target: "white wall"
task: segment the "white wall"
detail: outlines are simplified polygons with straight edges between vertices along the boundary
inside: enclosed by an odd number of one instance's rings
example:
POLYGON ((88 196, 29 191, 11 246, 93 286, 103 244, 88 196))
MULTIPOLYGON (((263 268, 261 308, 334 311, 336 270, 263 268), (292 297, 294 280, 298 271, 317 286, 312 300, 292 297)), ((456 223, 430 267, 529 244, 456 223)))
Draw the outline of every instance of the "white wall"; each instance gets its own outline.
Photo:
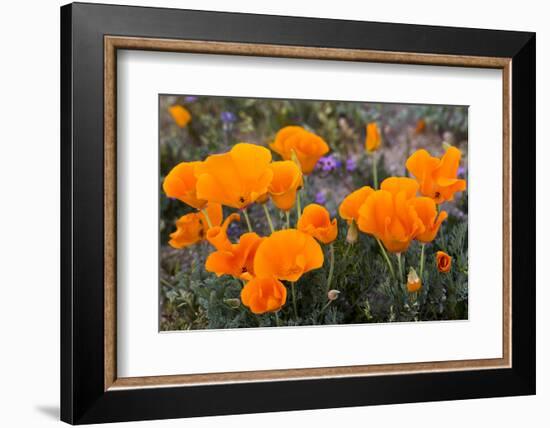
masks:
MULTIPOLYGON (((13 1, 3 2, 0 17, 1 46, 0 85, 0 289, 0 419, 6 427, 41 427, 57 425, 59 386, 59 319, 59 59, 59 6, 63 3, 57 0, 13 1)), ((298 2, 294 0, 267 2, 236 0, 150 0, 146 1, 125 1, 129 4, 347 19, 537 31, 538 92, 537 103, 537 167, 538 267, 538 395, 534 397, 508 398, 267 414, 194 419, 185 421, 187 427, 225 426, 230 427, 264 427, 308 425, 315 426, 392 426, 427 427, 444 425, 448 428, 481 425, 487 423, 504 428, 522 425, 540 426, 549 418, 544 408, 550 401, 549 339, 549 310, 543 305, 550 297, 547 284, 542 283, 542 266, 550 259, 550 251, 543 244, 550 239, 548 223, 548 184, 550 180, 550 170, 544 161, 550 157, 548 121, 550 110, 544 101, 549 95, 549 75, 550 30, 544 2, 535 0, 487 2, 476 0, 365 2, 351 0, 298 2)), ((183 421, 143 422, 141 426, 182 426, 183 421)))

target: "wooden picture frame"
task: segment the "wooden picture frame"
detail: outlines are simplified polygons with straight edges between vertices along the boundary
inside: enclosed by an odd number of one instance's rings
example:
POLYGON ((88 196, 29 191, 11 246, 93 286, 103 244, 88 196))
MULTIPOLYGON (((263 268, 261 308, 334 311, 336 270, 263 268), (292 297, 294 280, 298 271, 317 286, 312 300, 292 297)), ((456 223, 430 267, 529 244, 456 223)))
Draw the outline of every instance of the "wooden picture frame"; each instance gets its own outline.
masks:
POLYGON ((76 3, 61 8, 62 193, 62 249, 61 354, 62 420, 73 424, 242 413, 530 394, 535 393, 535 221, 534 165, 535 149, 535 34, 529 33, 239 14, 84 4, 76 3), (490 68, 503 71, 503 289, 503 358, 471 360, 184 375, 120 378, 116 372, 116 53, 118 49, 180 52, 490 68))

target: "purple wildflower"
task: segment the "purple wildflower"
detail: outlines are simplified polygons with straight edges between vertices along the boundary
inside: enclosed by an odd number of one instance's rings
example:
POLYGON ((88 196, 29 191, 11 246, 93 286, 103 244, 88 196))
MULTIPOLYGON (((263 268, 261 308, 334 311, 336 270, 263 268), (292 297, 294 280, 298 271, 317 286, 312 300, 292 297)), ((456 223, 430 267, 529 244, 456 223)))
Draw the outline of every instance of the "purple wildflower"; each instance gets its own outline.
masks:
POLYGON ((224 111, 220 114, 220 118, 223 123, 231 123, 236 121, 236 117, 234 113, 228 111, 224 111))
POLYGON ((188 103, 192 103, 196 101, 197 101, 198 97, 196 96, 185 96, 184 98, 184 102, 188 103))
POLYGON ((351 157, 346 160, 346 170, 349 172, 351 172, 355 170, 357 166, 356 159, 351 157))
POLYGON ((315 198, 315 203, 322 205, 323 204, 326 202, 326 197, 323 191, 320 191, 316 193, 315 198))
POLYGON ((458 172, 458 176, 463 177, 465 176, 465 168, 461 166, 458 169, 457 174, 458 172))
POLYGON ((320 158, 316 166, 319 169, 325 172, 329 172, 337 168, 338 166, 338 162, 339 162, 333 155, 329 155, 320 158))

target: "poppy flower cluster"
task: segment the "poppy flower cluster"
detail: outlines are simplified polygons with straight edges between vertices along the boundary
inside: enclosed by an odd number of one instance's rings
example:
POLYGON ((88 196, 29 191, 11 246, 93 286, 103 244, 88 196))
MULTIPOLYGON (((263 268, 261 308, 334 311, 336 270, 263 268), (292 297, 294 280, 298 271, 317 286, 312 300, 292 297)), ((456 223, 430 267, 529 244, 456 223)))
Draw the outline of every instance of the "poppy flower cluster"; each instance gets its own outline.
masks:
MULTIPOLYGON (((461 153, 458 148, 449 146, 441 158, 434 157, 423 149, 417 151, 408 158, 405 166, 414 178, 402 177, 389 177, 382 182, 379 190, 366 185, 350 193, 341 203, 339 209, 339 216, 348 222, 350 232, 358 230, 374 237, 380 244, 390 271, 395 275, 386 251, 397 254, 399 271, 401 272, 401 254, 407 251, 412 241, 416 240, 422 244, 422 257, 424 253, 424 246, 435 239, 442 224, 449 217, 446 211, 439 209, 439 205, 447 201, 453 201, 455 193, 466 189, 466 181, 457 177, 461 153)), ((449 272, 451 263, 450 257, 442 252, 437 252, 437 265, 440 272, 449 272)), ((421 285, 423 265, 420 265, 420 277, 409 276, 409 291, 417 291, 421 285)))
POLYGON ((273 162, 271 150, 259 145, 246 143, 238 143, 225 153, 209 155, 204 161, 183 162, 175 166, 164 179, 163 190, 168 197, 178 199, 196 210, 176 220, 176 231, 171 234, 169 244, 176 248, 183 248, 205 240, 214 248, 205 261, 205 269, 219 276, 230 275, 242 283, 241 302, 256 314, 279 311, 287 301, 287 289, 283 281, 289 282, 292 288, 293 303, 296 311, 294 285, 305 273, 323 267, 325 256, 321 244, 329 245, 336 239, 338 231, 336 219, 331 219, 328 211, 321 205, 311 204, 301 209, 299 192, 304 182, 303 175, 311 173, 319 159, 329 151, 329 147, 321 137, 301 127, 287 126, 279 131, 270 147, 283 158, 273 162), (270 236, 261 236, 253 231, 246 211, 253 203, 262 204, 271 230, 270 236), (287 223, 279 230, 275 230, 266 204, 269 200, 287 216, 287 223), (231 222, 241 221, 241 214, 248 224, 248 232, 241 234, 236 243, 232 242, 227 233, 231 222), (298 221, 293 229, 290 224, 288 212, 296 207, 298 221), (236 210, 223 219, 222 206, 236 210))

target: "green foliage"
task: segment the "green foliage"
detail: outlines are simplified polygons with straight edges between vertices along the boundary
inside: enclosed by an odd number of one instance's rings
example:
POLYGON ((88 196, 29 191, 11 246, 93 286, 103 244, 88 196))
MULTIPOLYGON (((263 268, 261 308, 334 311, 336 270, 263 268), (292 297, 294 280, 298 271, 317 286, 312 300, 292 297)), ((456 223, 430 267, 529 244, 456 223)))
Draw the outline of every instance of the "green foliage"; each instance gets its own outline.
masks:
MULTIPOLYGON (((468 319, 467 227, 465 223, 460 223, 443 233, 434 244, 427 244, 425 250, 425 263, 421 290, 414 294, 407 292, 405 275, 399 280, 394 280, 375 240, 363 234, 353 246, 345 241, 347 225, 341 224, 339 232, 340 238, 335 243, 335 267, 331 288, 340 291, 338 298, 329 303, 327 292, 328 262, 321 268, 306 274, 296 283, 296 300, 299 317, 294 316, 289 285, 287 303, 278 314, 280 325, 292 326, 301 325, 369 323, 435 320, 468 319), (437 269, 435 254, 437 250, 443 250, 453 257, 453 267, 449 273, 440 273, 437 269)), ((190 272, 180 271, 173 275, 173 281, 164 280, 162 285, 163 309, 162 329, 230 328, 274 326, 278 323, 274 314, 254 315, 245 306, 232 307, 228 299, 238 299, 242 285, 238 280, 225 276, 219 278, 202 270, 196 262, 190 272)), ((421 245, 414 242, 403 257, 404 273, 412 266, 419 272, 421 245)), ((390 254, 390 259, 397 274, 396 256, 390 254)), ((324 246, 325 254, 328 261, 328 246, 324 246)))

